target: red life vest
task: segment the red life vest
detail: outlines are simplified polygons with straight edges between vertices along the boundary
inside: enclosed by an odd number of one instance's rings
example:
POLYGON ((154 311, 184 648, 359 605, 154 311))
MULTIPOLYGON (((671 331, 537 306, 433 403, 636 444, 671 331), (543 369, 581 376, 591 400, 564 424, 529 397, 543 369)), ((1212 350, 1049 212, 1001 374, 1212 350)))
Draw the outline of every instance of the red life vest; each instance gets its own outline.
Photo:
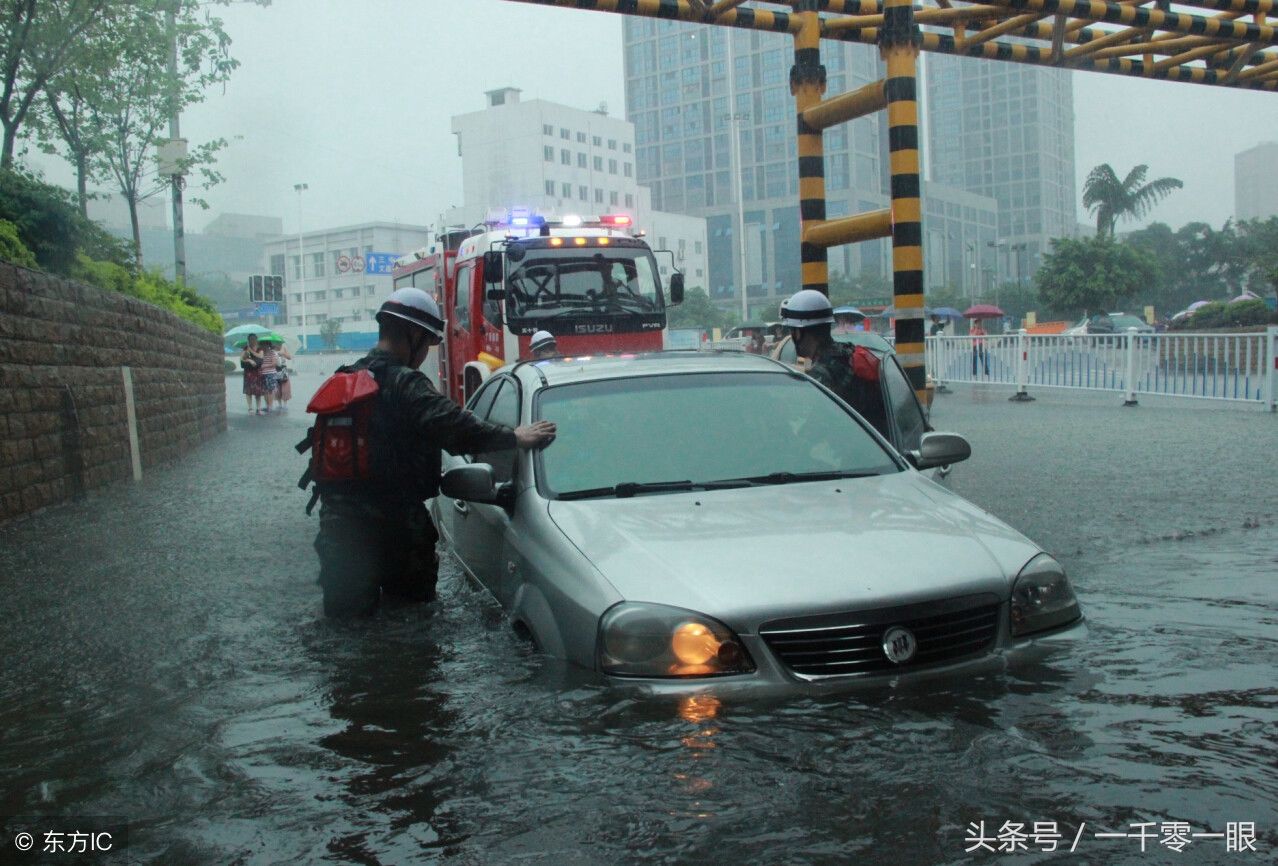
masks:
POLYGON ((340 370, 323 382, 307 405, 307 411, 317 416, 305 439, 295 447, 299 453, 311 450, 309 466, 299 481, 299 487, 304 490, 314 481, 316 486, 306 513, 311 511, 323 485, 349 486, 371 481, 373 469, 371 437, 372 420, 380 387, 372 372, 366 368, 351 371, 340 370))
POLYGON ((873 352, 862 346, 856 346, 850 358, 850 363, 855 376, 865 381, 877 383, 880 379, 880 360, 873 352))

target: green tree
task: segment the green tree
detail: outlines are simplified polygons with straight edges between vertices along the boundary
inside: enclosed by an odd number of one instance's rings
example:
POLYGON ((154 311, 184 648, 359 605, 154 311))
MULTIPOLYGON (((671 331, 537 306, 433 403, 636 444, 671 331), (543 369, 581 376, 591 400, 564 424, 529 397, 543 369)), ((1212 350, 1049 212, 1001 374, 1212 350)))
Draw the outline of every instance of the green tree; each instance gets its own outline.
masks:
MULTIPOLYGON (((204 14, 193 0, 129 0, 120 10, 111 32, 111 48, 115 53, 115 61, 106 75, 91 81, 84 95, 93 125, 101 130, 103 147, 93 157, 90 170, 112 178, 129 208, 137 267, 141 271, 142 255, 137 209, 139 202, 168 189, 169 179, 160 175, 151 160, 158 144, 166 137, 170 117, 185 107, 203 101, 207 87, 225 82, 239 63, 228 54, 230 40, 218 18, 204 14), (169 73, 171 37, 178 39, 177 77, 169 73), (166 23, 166 12, 176 5, 172 34, 166 23)), ((223 179, 212 167, 217 152, 227 144, 224 138, 196 146, 179 167, 184 175, 197 170, 205 189, 223 179)), ((190 202, 207 208, 206 201, 190 197, 190 202)))
POLYGON ((81 252, 95 260, 125 264, 131 259, 124 245, 114 236, 83 216, 67 191, 45 183, 27 174, 0 169, 0 217, 13 223, 22 242, 35 256, 41 268, 68 276, 76 265, 77 254, 81 252))
POLYGON ((1111 238, 1098 236, 1093 238, 1060 238, 1052 240, 1052 251, 1045 256, 1042 266, 1034 278, 1041 302, 1050 310, 1064 314, 1084 313, 1114 309, 1122 302, 1134 297, 1147 295, 1156 280, 1156 266, 1146 254, 1130 246, 1116 243, 1111 238))
POLYGON ((110 0, 7 0, 0 16, 0 169, 12 169, 19 136, 33 109, 54 78, 76 63, 81 53, 107 23, 110 17, 106 13, 110 0))
POLYGON ((328 318, 321 325, 320 332, 321 338, 328 349, 335 350, 338 346, 339 338, 342 331, 342 325, 341 321, 335 318, 328 318))
POLYGON ((1113 236, 1117 222, 1124 217, 1139 218, 1172 191, 1184 187, 1179 179, 1165 177, 1146 182, 1148 166, 1142 164, 1135 167, 1121 181, 1110 164, 1101 164, 1090 171, 1084 185, 1083 203, 1086 208, 1096 213, 1098 237, 1113 236))
POLYGON ((669 328, 700 328, 710 332, 715 328, 725 328, 729 319, 724 310, 713 303, 703 288, 693 287, 686 290, 683 302, 676 306, 670 307, 667 312, 667 322, 669 328))
POLYGON ((0 219, 0 259, 25 268, 38 269, 38 264, 35 257, 22 241, 16 226, 8 220, 0 219))

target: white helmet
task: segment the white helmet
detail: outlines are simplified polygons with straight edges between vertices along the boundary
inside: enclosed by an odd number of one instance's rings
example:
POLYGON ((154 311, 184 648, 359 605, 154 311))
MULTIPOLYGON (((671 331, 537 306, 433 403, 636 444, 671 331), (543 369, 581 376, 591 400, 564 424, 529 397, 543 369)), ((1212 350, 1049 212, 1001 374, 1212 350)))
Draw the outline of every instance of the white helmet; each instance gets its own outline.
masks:
POLYGON ((384 316, 392 316, 409 322, 427 331, 438 339, 443 339, 444 323, 437 305, 424 290, 411 287, 396 289, 381 306, 375 317, 380 323, 384 316))
POLYGON ((557 348, 555 336, 545 330, 539 330, 532 335, 530 343, 530 351, 534 352, 546 349, 553 349, 557 348))
POLYGON ((782 303, 780 309, 781 324, 789 327, 800 328, 821 324, 834 324, 833 308, 827 296, 816 290, 806 289, 798 292, 782 303))

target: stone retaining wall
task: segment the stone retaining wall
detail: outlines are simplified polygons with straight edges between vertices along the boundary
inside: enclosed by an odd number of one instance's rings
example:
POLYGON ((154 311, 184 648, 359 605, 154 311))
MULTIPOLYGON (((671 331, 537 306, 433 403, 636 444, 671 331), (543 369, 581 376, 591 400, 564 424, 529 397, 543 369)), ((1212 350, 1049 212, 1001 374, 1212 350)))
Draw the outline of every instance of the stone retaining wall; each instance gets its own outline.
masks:
POLYGON ((227 428, 222 338, 137 299, 0 262, 0 522, 74 497, 83 492, 132 476, 122 367, 129 366, 132 375, 141 461, 144 468, 178 457, 227 428))

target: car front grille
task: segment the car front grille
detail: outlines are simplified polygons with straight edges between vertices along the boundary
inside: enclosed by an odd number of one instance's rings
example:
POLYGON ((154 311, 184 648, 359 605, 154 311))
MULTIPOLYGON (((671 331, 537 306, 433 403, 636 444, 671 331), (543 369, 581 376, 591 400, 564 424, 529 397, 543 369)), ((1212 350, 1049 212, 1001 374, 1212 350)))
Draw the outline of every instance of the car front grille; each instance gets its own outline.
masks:
POLYGON ((998 633, 1000 602, 992 593, 927 603, 774 621, 760 625, 759 634, 776 657, 796 675, 808 679, 892 673, 941 665, 990 652, 998 633), (884 635, 895 625, 911 631, 918 645, 913 657, 902 664, 889 659, 883 647, 884 635))

